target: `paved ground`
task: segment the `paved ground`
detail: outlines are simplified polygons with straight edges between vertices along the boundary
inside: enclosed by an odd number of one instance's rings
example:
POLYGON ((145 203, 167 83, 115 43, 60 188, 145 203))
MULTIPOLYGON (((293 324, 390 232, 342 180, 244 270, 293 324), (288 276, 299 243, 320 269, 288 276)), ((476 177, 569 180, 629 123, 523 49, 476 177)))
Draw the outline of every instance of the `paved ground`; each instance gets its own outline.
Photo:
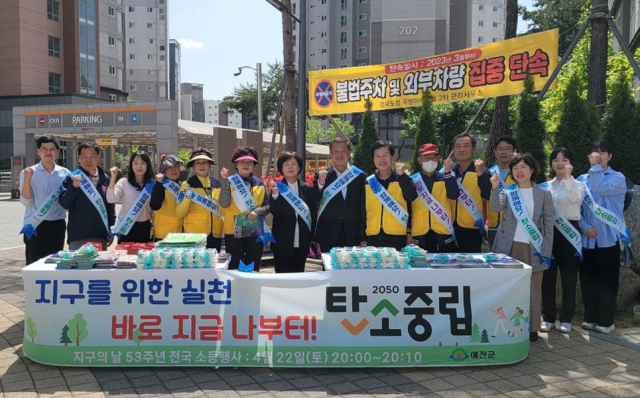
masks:
POLYGON ((492 398, 513 397, 640 397, 640 329, 617 330, 616 335, 606 336, 576 330, 566 336, 556 332, 542 333, 539 341, 533 344, 529 357, 518 364, 494 367, 377 369, 316 369, 284 370, 264 368, 160 368, 138 369, 108 368, 62 368, 40 365, 22 356, 24 294, 20 270, 24 265, 23 248, 1 249, 21 240, 7 234, 17 234, 22 217, 14 203, 0 198, 0 322, 0 397, 79 397, 84 398, 114 396, 122 398, 162 396, 179 398, 194 397, 318 397, 340 395, 352 397, 390 397, 407 395, 421 397, 461 397, 488 396, 492 398))

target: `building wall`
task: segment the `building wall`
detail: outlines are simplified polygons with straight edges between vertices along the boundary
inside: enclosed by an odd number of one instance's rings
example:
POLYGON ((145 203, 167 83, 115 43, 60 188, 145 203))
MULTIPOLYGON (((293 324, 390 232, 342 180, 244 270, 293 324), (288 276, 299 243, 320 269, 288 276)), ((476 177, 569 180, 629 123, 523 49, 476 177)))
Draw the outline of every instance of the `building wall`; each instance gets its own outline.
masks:
POLYGON ((469 46, 475 46, 503 40, 504 38, 506 15, 506 4, 505 0, 473 0, 471 8, 471 29, 469 46))
POLYGON ((125 54, 127 91, 131 99, 135 101, 162 100, 168 98, 168 60, 169 46, 167 32, 167 2, 163 0, 124 0, 123 4, 125 8, 125 39, 126 56, 125 54))
POLYGON ((176 100, 180 100, 181 67, 181 48, 179 43, 174 39, 170 39, 169 42, 169 99, 176 100))
POLYGON ((181 95, 181 101, 183 101, 182 108, 182 118, 184 119, 201 122, 205 122, 205 108, 203 94, 203 84, 191 83, 181 83, 180 87, 181 95), (190 102, 191 106, 190 109, 186 109, 186 108, 190 102))
POLYGON ((99 31, 100 61, 100 73, 101 97, 118 101, 122 101, 126 99, 125 94, 126 91, 124 86, 125 82, 124 43, 124 28, 123 30, 124 18, 122 0, 99 0, 99 12, 100 20, 99 31))

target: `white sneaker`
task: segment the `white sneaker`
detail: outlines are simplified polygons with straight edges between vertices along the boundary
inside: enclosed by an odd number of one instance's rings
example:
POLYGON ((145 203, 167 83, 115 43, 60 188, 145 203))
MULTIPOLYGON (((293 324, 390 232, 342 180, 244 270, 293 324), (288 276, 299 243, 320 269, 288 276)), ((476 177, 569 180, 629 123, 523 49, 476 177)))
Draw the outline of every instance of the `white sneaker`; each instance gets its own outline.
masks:
POLYGON ((555 327, 555 323, 548 322, 544 321, 542 321, 541 324, 541 331, 545 332, 549 332, 555 327))
POLYGON ((597 326, 596 325, 595 323, 591 323, 583 322, 581 326, 583 329, 588 330, 595 330, 593 329, 597 326))
POLYGON ((597 332, 607 334, 611 333, 614 329, 615 331, 615 327, 613 324, 607 327, 601 326, 599 325, 595 326, 594 330, 597 332))
POLYGON ((563 333, 570 333, 572 329, 571 325, 570 323, 562 322, 560 324, 559 331, 563 333))

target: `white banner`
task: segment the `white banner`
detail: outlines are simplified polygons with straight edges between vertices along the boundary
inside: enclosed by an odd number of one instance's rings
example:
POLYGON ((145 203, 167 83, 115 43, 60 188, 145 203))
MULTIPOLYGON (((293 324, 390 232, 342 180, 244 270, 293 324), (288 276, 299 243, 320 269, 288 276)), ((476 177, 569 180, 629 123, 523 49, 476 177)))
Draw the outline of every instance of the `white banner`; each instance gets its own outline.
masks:
POLYGON ((295 274, 249 274, 217 269, 126 270, 55 270, 55 266, 40 261, 23 269, 26 304, 23 351, 33 360, 46 364, 66 366, 229 366, 328 367, 450 366, 512 363, 525 359, 529 350, 529 282, 532 269, 459 269, 345 270, 295 274))

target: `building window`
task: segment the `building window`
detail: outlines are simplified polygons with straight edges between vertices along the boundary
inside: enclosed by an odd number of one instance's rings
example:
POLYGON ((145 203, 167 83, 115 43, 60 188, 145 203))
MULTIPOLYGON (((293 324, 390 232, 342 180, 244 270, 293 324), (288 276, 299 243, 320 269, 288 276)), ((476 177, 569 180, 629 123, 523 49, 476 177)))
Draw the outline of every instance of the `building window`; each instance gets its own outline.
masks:
POLYGON ((160 45, 162 46, 159 46, 159 50, 161 51, 165 51, 166 47, 164 45, 160 45))
POLYGON ((340 43, 347 43, 348 37, 347 32, 341 32, 340 39, 340 43))
POLYGON ((297 12, 297 3, 293 3, 292 6, 292 12, 295 16, 297 12))
POLYGON ((484 5, 479 5, 479 8, 477 8, 481 11, 485 10, 484 9, 484 5))
POLYGON ((148 60, 153 60, 153 54, 148 54, 147 57, 148 60))
POLYGON ((484 42, 484 40, 483 36, 478 36, 478 42, 480 43, 484 42))
POLYGON ((59 21, 60 15, 60 4, 58 1, 48 0, 47 3, 47 16, 49 20, 58 21, 59 21))
POLYGON ((323 5, 327 3, 327 0, 321 0, 321 4, 323 5))
POLYGON ((348 3, 347 0, 341 0, 341 10, 347 10, 348 3))
POLYGON ((109 94, 109 100, 116 102, 117 100, 117 96, 114 94, 109 94))
POLYGON ((130 27, 128 28, 134 28, 135 26, 135 22, 129 22, 128 26, 130 27))
POLYGON ((499 39, 497 38, 493 38, 492 41, 495 42, 499 41, 499 39))
POLYGON ((366 37, 367 35, 367 31, 365 30, 361 30, 358 32, 358 36, 361 37, 366 37))
POLYGON ((165 20, 165 15, 160 15, 159 18, 161 20, 165 20))
POLYGON ((60 93, 61 91, 61 74, 49 73, 49 93, 60 93))
POLYGON ((155 91, 155 85, 148 85, 147 88, 148 91, 155 91))
POLYGON ((164 9, 162 8, 160 8, 158 12, 160 13, 158 14, 164 14, 164 9))
POLYGON ((320 69, 323 70, 323 69, 327 69, 327 65, 320 65, 320 69))
POLYGON ((134 44, 136 43, 136 39, 134 38, 129 38, 129 44, 134 44))
POLYGON ((115 37, 111 36, 108 36, 108 44, 111 46, 115 46, 115 37))
POLYGON ((498 22, 493 22, 493 27, 498 27, 498 22))
POLYGON ((148 75, 155 75, 155 70, 148 70, 148 75))
POLYGON ((326 37, 327 35, 327 33, 325 32, 321 32, 321 37, 326 37))
POLYGON ((115 17, 115 8, 110 6, 108 8, 108 15, 114 17, 115 17))
POLYGON ((153 23, 147 23, 147 28, 152 28, 153 27, 153 23))
POLYGON ((498 11, 498 7, 497 6, 493 6, 493 11, 496 12, 498 11))
POLYGON ((358 19, 361 20, 366 20, 367 18, 367 14, 365 13, 361 13, 360 15, 359 13, 358 19))
POLYGON ((483 27, 484 26, 484 22, 482 21, 478 21, 478 26, 483 27))
POLYGON ((326 21, 327 20, 327 16, 326 15, 322 15, 324 16, 321 16, 321 21, 326 21))
POLYGON ((341 51, 340 59, 347 59, 348 53, 348 49, 346 48, 342 48, 341 51))
POLYGON ((165 56, 166 55, 160 55, 159 59, 161 60, 159 61, 164 61, 166 59, 165 56))
POLYGON ((367 3, 367 0, 359 0, 359 3, 362 4, 367 3))
POLYGON ((130 56, 129 60, 130 59, 131 60, 135 60, 136 58, 136 54, 131 53, 130 56))
POLYGON ((147 7, 147 12, 153 12, 153 7, 147 7))
POLYGON ((346 15, 342 15, 341 18, 341 27, 343 27, 347 26, 348 22, 348 16, 346 15))
POLYGON ((326 54, 327 53, 327 49, 326 48, 322 48, 321 50, 321 54, 326 54))
POLYGON ((343 68, 347 68, 349 66, 347 64, 343 64, 339 67, 343 68))
POLYGON ((129 85, 129 91, 137 91, 137 86, 138 85, 133 84, 129 85))
POLYGON ((149 38, 151 39, 148 39, 148 44, 153 44, 154 43, 154 39, 153 38, 149 38))
POLYGON ((365 62, 361 62, 356 65, 358 66, 365 66, 368 64, 365 62))
POLYGON ((113 76, 117 75, 116 74, 116 67, 112 65, 109 65, 109 74, 113 76))
POLYGON ((359 47, 358 49, 358 53, 366 53, 367 51, 367 50, 366 46, 362 47, 359 47))
POLYGON ((128 6, 128 11, 131 12, 135 12, 135 7, 131 6, 129 8, 128 6))
POLYGON ((131 76, 135 75, 137 74, 137 70, 133 69, 129 69, 131 70, 129 72, 131 76))
POLYGON ((48 55, 51 57, 60 58, 60 43, 61 39, 49 35, 48 40, 48 55))

